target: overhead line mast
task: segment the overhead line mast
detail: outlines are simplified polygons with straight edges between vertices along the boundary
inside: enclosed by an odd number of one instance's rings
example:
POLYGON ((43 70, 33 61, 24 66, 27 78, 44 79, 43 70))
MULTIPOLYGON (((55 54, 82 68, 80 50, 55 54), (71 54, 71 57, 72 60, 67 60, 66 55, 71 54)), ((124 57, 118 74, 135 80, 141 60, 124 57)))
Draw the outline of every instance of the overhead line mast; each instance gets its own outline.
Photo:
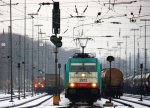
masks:
POLYGON ((25 2, 24 13, 24 62, 23 60, 24 68, 24 99, 26 97, 25 92, 25 87, 26 89, 25 84, 26 86, 25 82, 26 84, 25 80, 25 77, 26 73, 25 75, 26 69, 26 61, 25 63, 26 57, 26 53, 25 55, 26 51, 26 0, 23 2, 25 2))
POLYGON ((12 62, 12 13, 11 0, 10 1, 10 64, 11 78, 11 98, 10 102, 13 102, 13 75, 12 62))

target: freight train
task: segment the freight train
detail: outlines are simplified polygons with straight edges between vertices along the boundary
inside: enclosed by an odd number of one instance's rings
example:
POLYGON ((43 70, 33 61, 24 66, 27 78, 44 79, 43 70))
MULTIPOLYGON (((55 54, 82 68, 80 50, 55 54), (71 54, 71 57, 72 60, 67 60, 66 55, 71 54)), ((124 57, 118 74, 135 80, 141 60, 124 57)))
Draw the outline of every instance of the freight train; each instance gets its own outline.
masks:
POLYGON ((109 80, 110 74, 110 69, 103 69, 102 74, 102 96, 107 97, 112 96, 118 98, 123 95, 123 74, 120 70, 116 68, 112 68, 111 71, 111 85, 110 82, 110 78, 109 80))
POLYGON ((92 104, 100 98, 101 94, 101 69, 100 64, 98 59, 93 56, 89 56, 91 55, 87 53, 76 53, 73 57, 69 58, 69 59, 65 66, 65 97, 67 98, 74 104, 77 102, 86 102, 91 105, 92 104))
POLYGON ((136 75, 135 77, 131 76, 125 79, 124 84, 124 89, 125 93, 136 94, 150 95, 150 73, 145 73, 147 74, 142 74, 142 78, 141 80, 141 75, 136 75))

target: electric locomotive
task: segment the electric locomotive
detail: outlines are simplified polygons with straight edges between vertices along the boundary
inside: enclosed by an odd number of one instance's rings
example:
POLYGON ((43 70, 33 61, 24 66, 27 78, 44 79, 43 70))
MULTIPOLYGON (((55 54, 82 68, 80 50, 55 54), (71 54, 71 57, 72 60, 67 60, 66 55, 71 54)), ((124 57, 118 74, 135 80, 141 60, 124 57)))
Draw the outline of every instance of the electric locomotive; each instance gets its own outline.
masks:
POLYGON ((41 92, 39 93, 41 93, 45 91, 45 78, 43 77, 37 76, 39 77, 35 77, 33 80, 34 84, 34 91, 37 93, 41 92))
POLYGON ((74 105, 76 101, 77 102, 86 102, 91 105, 92 104, 100 98, 101 94, 101 69, 100 64, 98 59, 93 56, 88 55, 90 54, 84 53, 77 53, 71 58, 69 58, 69 59, 65 66, 65 97, 69 99, 74 105))

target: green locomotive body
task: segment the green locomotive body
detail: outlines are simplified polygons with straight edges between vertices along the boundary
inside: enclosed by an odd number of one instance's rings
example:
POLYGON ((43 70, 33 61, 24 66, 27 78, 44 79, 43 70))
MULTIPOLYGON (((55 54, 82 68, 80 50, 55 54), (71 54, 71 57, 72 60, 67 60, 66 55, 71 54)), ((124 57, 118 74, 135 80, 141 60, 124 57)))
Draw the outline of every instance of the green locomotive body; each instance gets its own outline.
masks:
POLYGON ((81 56, 77 56, 70 58, 66 64, 65 69, 65 95, 70 101, 74 103, 77 102, 86 102, 90 104, 94 104, 92 103, 98 100, 96 99, 99 99, 101 95, 101 69, 100 64, 97 58, 86 56, 85 55, 85 54, 81 56))

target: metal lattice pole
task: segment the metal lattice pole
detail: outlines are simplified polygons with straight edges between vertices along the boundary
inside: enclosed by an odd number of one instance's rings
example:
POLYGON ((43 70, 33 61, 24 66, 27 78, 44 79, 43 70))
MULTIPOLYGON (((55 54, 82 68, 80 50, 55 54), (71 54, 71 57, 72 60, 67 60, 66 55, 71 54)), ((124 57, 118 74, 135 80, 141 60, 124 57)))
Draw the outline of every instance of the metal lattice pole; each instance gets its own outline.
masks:
POLYGON ((33 57, 34 55, 33 50, 34 46, 33 42, 34 38, 34 17, 33 16, 38 14, 27 14, 31 16, 32 20, 32 53, 31 57, 32 61, 31 59, 32 63, 32 68, 31 66, 32 72, 31 78, 32 86, 32 95, 33 97, 33 92, 34 86, 33 82, 34 76, 34 61, 33 57))
POLYGON ((145 56, 144 63, 144 70, 145 76, 146 78, 146 74, 147 68, 146 70, 147 64, 147 54, 146 41, 146 25, 147 27, 146 22, 149 21, 150 21, 150 19, 142 19, 139 21, 144 21, 145 23, 145 45, 144 43, 145 48, 145 52, 144 56, 145 54, 144 58, 145 56))
POLYGON ((134 77, 136 75, 135 66, 135 31, 138 31, 140 29, 131 29, 131 31, 134 31, 134 77))
POLYGON ((11 98, 10 102, 13 102, 13 75, 12 62, 12 11, 11 4, 11 0, 10 1, 10 65, 11 79, 11 98))
POLYGON ((126 48, 125 52, 126 58, 126 75, 125 73, 127 79, 127 70, 128 72, 127 63, 128 65, 127 60, 128 62, 127 57, 127 38, 129 38, 129 36, 123 36, 123 38, 126 38, 126 48))
POLYGON ((37 24, 39 25, 34 25, 38 27, 38 54, 37 52, 38 56, 38 64, 37 62, 38 66, 37 65, 38 73, 38 77, 39 75, 39 27, 44 25, 37 24))

